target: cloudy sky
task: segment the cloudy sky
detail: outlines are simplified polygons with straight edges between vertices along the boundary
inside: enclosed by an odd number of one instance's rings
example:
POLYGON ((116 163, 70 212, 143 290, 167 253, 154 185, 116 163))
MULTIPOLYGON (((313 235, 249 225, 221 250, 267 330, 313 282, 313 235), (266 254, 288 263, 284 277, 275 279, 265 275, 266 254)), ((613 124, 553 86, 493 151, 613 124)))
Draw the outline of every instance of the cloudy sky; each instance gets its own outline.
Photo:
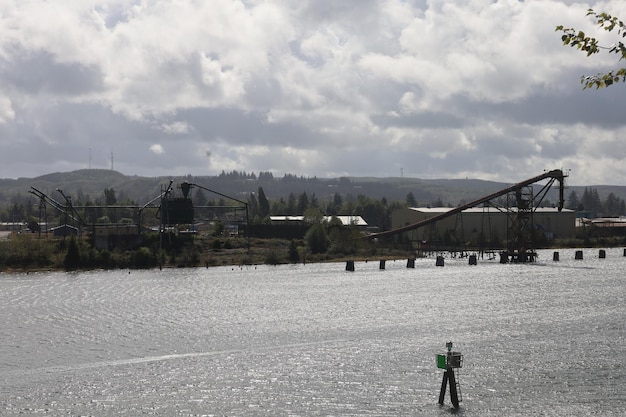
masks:
POLYGON ((566 0, 340 0, 0 0, 0 178, 32 177, 48 173, 88 168, 114 169, 126 174, 143 176, 216 175, 223 170, 326 177, 355 176, 441 178, 475 178, 513 183, 555 168, 569 169, 571 185, 626 184, 626 83, 600 90, 582 90, 579 77, 619 67, 615 54, 590 57, 562 45, 557 24, 584 30, 610 44, 617 38, 599 32, 585 11, 590 7, 626 18, 626 1, 577 2, 566 0))

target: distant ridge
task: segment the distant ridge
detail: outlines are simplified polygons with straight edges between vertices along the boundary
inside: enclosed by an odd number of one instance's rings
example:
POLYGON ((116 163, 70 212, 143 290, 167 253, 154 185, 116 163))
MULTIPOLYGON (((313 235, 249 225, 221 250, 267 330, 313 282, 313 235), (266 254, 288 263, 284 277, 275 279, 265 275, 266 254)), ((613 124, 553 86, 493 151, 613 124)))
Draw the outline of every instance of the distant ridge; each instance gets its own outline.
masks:
MULTIPOLYGON (((474 179, 424 179, 404 177, 377 178, 373 177, 313 178, 298 177, 290 175, 287 180, 280 177, 259 179, 239 178, 228 176, 193 176, 151 177, 129 176, 116 171, 104 169, 83 169, 69 172, 56 172, 32 178, 0 179, 0 204, 8 204, 16 196, 29 196, 28 191, 33 187, 52 196, 59 189, 74 199, 81 197, 93 199, 103 196, 104 189, 114 188, 119 201, 129 199, 138 203, 146 202, 159 195, 163 186, 174 180, 175 185, 188 181, 233 197, 246 198, 251 193, 256 193, 261 186, 269 199, 288 198, 290 194, 298 196, 306 192, 309 197, 315 196, 318 200, 330 200, 337 192, 346 202, 361 195, 376 199, 385 198, 388 202, 397 201, 406 201, 407 194, 412 193, 419 205, 431 205, 436 202, 454 206, 483 196, 510 186, 512 184, 474 179)), ((626 200, 626 186, 599 186, 588 187, 597 189, 602 199, 612 192, 618 197, 626 200)), ((566 190, 566 199, 570 192, 576 191, 580 198, 585 187, 573 186, 566 190)), ((558 197, 555 188, 547 197, 554 204, 558 197)), ((208 199, 215 198, 207 194, 208 199)))

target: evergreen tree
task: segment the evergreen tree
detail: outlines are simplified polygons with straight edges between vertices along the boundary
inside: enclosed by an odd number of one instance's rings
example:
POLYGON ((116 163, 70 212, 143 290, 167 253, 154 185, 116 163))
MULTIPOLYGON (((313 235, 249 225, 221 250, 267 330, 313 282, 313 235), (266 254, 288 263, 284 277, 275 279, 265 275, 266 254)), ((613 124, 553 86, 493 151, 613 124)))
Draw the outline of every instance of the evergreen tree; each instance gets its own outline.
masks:
POLYGON ((406 202, 408 207, 416 207, 418 204, 416 199, 412 192, 409 192, 406 197, 406 202))
POLYGON ((329 245, 329 241, 327 233, 324 225, 320 223, 316 223, 309 229, 305 235, 305 241, 310 250, 312 254, 325 253, 328 249, 329 245))
POLYGON ((293 192, 291 192, 288 197, 287 206, 286 210, 287 210, 286 214, 289 215, 294 215, 298 213, 296 213, 297 207, 297 200, 293 192))
POLYGON ((194 194, 193 197, 193 204, 197 206, 206 206, 207 204, 207 198, 205 195, 203 190, 199 188, 194 194))
POLYGON ((583 194, 581 198, 581 203, 585 211, 589 211, 598 214, 602 212, 602 206, 600 198, 597 189, 585 187, 583 194))
POLYGON ((314 192, 310 198, 309 207, 317 208, 319 207, 318 202, 318 200, 314 192))
POLYGON ((565 208, 573 210, 578 210, 578 208, 580 203, 577 192, 572 190, 570 194, 569 194, 565 208))
POLYGON ((270 214, 282 215, 286 215, 287 211, 287 205, 284 199, 281 197, 278 201, 274 201, 274 202, 271 209, 270 214))
POLYGON ((297 203, 297 210, 298 214, 302 214, 306 211, 309 206, 309 201, 308 196, 306 192, 303 192, 299 197, 297 203))
POLYGON ((105 187, 104 192, 105 205, 110 206, 115 205, 117 201, 115 190, 112 188, 106 188, 105 187))
POLYGON ((363 207, 361 212, 366 222, 371 226, 376 226, 382 229, 386 223, 386 211, 384 206, 380 201, 370 200, 363 207))
POLYGON ((265 195, 264 191, 262 187, 258 187, 258 198, 259 216, 263 219, 270 215, 270 204, 268 200, 265 195))
POLYGON ((255 219, 258 215, 259 217, 259 211, 257 199, 254 193, 250 193, 249 200, 248 198, 249 206, 249 216, 253 219, 255 219))
POLYGON ((604 208, 603 212, 605 216, 617 217, 624 213, 621 209, 623 201, 612 192, 606 198, 604 205, 603 203, 604 208))

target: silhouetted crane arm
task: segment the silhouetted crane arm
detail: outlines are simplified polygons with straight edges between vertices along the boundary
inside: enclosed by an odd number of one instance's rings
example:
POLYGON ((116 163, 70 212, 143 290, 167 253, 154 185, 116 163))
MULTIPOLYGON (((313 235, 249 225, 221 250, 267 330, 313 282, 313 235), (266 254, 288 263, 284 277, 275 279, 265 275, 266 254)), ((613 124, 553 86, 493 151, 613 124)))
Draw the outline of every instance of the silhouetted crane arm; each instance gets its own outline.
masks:
POLYGON ((77 213, 75 218, 72 214, 68 214, 68 217, 79 224, 84 224, 81 217, 76 211, 74 207, 68 201, 66 206, 50 197, 44 193, 34 187, 31 187, 31 190, 28 192, 40 198, 42 202, 47 203, 58 211, 62 213, 67 213, 68 207, 72 213, 77 213))
POLYGON ((366 237, 369 239, 380 237, 385 237, 413 230, 438 221, 496 198, 518 190, 524 187, 549 178, 553 180, 558 180, 560 184, 559 191, 559 201, 558 210, 561 211, 563 207, 564 189, 564 180, 565 176, 561 170, 552 170, 544 173, 511 186, 463 205, 453 208, 447 212, 436 215, 432 217, 416 223, 387 231, 372 234, 366 237))

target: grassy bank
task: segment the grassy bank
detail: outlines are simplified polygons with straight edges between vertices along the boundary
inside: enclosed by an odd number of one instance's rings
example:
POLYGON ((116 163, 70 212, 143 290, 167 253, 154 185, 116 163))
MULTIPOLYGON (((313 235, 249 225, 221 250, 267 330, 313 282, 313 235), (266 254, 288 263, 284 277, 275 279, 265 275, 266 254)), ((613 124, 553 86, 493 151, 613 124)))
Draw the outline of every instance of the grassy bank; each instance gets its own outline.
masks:
MULTIPOLYGON (((416 253, 410 250, 408 244, 376 244, 365 241, 349 245, 333 244, 323 253, 312 253, 303 240, 227 238, 203 236, 186 237, 168 236, 160 240, 158 235, 146 237, 141 247, 125 250, 96 250, 87 239, 63 238, 52 239, 41 238, 33 234, 13 234, 8 240, 0 241, 0 271, 75 270, 106 269, 133 269, 199 267, 297 263, 338 262, 350 260, 361 261, 365 260, 376 261, 380 260, 407 259, 416 253)), ((608 237, 592 238, 586 238, 555 241, 550 245, 542 248, 568 248, 617 247, 624 246, 626 242, 623 237, 608 237)))
POLYGON ((383 248, 365 243, 358 245, 351 245, 350 250, 337 246, 332 246, 324 253, 311 253, 302 240, 228 238, 218 238, 205 236, 181 238, 176 236, 168 236, 162 239, 157 236, 147 236, 141 247, 125 250, 96 250, 87 239, 69 238, 51 239, 39 238, 35 235, 16 235, 5 241, 0 241, 0 271, 75 270, 106 269, 133 269, 199 267, 234 265, 284 264, 289 263, 344 261, 348 259, 355 260, 396 259, 409 257, 411 253, 407 249, 383 248))

